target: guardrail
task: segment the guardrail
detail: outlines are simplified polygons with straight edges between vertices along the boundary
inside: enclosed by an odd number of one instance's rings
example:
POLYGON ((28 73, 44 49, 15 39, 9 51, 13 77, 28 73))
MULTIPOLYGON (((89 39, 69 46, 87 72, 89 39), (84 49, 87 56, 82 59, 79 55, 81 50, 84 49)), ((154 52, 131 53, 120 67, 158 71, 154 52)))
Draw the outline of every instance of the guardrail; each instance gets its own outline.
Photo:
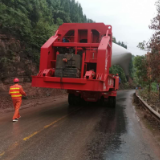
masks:
POLYGON ((143 97, 138 96, 136 92, 135 94, 136 98, 140 99, 139 100, 140 102, 141 100, 141 102, 146 109, 151 112, 151 114, 155 117, 160 121, 160 106, 159 108, 155 106, 153 106, 153 107, 147 104, 147 102, 146 102, 141 98, 143 97))

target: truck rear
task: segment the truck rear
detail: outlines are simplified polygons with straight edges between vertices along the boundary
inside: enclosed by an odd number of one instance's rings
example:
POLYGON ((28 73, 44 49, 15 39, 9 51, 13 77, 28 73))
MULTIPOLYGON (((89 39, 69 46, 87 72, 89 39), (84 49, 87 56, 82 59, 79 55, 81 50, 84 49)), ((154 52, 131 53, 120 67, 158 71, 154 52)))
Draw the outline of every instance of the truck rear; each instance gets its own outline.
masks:
POLYGON ((103 103, 104 100, 109 99, 110 105, 115 107, 116 101, 117 91, 119 87, 119 77, 115 75, 109 74, 109 68, 111 67, 112 49, 112 26, 101 23, 65 23, 60 26, 55 35, 50 38, 41 48, 40 63, 39 72, 36 76, 32 76, 32 87, 37 87, 63 89, 67 90, 68 94, 68 101, 70 105, 75 105, 85 101, 95 102, 99 101, 103 103))

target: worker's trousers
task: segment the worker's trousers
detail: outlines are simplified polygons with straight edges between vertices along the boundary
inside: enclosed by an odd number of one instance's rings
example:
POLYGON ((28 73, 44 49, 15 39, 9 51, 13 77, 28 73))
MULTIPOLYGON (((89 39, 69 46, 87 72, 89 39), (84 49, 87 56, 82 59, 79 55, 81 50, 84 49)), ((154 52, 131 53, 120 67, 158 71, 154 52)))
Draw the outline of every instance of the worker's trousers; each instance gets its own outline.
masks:
POLYGON ((18 119, 20 116, 19 111, 22 101, 22 99, 20 98, 14 98, 12 99, 15 111, 14 116, 13 114, 13 119, 18 119))

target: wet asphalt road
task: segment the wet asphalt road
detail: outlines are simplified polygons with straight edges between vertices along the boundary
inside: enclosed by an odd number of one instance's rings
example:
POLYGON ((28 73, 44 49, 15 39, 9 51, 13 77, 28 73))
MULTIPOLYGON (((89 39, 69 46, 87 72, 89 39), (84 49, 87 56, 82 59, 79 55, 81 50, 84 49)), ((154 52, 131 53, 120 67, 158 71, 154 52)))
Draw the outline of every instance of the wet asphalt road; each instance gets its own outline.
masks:
POLYGON ((97 106, 92 104, 85 106, 68 108, 67 98, 65 98, 52 104, 42 105, 43 106, 22 110, 21 113, 22 117, 19 122, 13 123, 10 120, 12 113, 9 113, 4 116, 0 117, 0 159, 13 160, 159 160, 153 149, 145 137, 138 118, 132 105, 132 96, 135 91, 118 91, 117 104, 116 109, 108 107, 97 106))

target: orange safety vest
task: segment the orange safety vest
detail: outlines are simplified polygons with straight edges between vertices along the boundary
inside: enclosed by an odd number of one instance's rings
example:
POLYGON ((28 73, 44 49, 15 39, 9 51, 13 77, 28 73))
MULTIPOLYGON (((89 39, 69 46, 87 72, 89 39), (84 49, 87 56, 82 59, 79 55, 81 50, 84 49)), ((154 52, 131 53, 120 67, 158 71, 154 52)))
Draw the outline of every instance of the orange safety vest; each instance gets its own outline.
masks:
POLYGON ((10 90, 9 92, 12 98, 22 97, 22 94, 20 92, 20 87, 18 86, 12 86, 11 85, 10 90))

